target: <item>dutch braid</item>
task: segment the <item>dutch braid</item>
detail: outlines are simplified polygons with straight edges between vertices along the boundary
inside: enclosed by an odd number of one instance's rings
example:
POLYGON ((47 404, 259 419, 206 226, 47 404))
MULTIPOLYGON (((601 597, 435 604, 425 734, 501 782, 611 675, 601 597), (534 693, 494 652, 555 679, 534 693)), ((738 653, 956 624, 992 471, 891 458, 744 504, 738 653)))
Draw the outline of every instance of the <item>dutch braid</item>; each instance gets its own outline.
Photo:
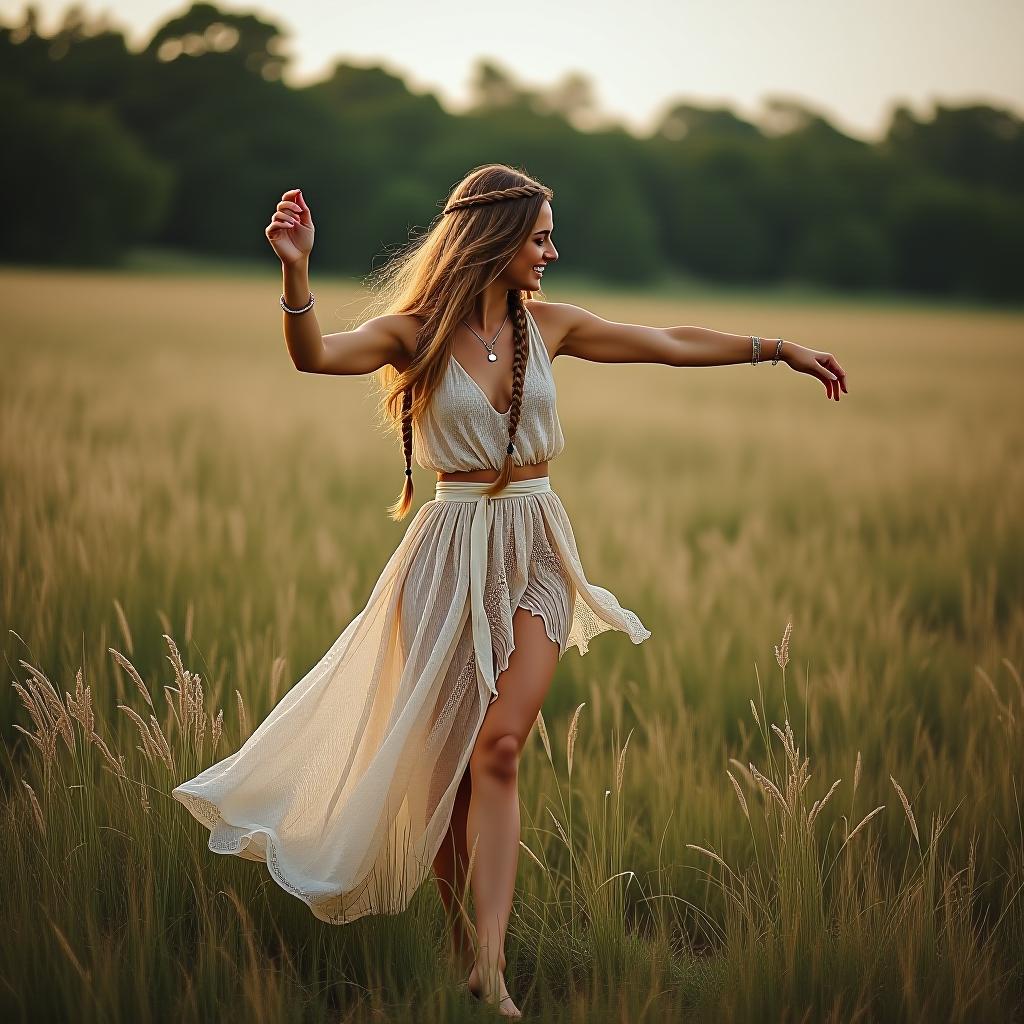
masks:
POLYGON ((447 214, 461 209, 503 201, 517 199, 538 194, 546 191, 543 186, 535 184, 522 185, 465 196, 447 205, 442 213, 447 214))
POLYGON ((520 290, 508 291, 508 306, 513 325, 513 390, 512 401, 509 412, 509 440, 506 451, 506 457, 496 479, 486 493, 490 495, 504 488, 510 482, 515 464, 513 458, 514 444, 521 414, 526 369, 529 355, 529 344, 526 311, 520 290))
POLYGON ((406 388, 403 393, 402 430, 403 446, 406 467, 405 472, 405 483, 402 496, 399 500, 403 506, 408 507, 413 495, 412 466, 413 429, 411 412, 412 398, 412 392, 410 388, 406 388))

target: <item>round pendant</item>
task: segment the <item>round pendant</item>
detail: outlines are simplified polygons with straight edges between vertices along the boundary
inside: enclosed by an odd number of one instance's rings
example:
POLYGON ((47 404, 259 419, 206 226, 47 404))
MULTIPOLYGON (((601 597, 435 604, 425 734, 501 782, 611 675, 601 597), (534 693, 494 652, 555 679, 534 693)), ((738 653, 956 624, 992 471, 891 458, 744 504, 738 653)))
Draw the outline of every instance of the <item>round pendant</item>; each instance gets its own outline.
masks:
POLYGON ((492 352, 488 352, 488 361, 494 362, 497 361, 497 355, 492 352))

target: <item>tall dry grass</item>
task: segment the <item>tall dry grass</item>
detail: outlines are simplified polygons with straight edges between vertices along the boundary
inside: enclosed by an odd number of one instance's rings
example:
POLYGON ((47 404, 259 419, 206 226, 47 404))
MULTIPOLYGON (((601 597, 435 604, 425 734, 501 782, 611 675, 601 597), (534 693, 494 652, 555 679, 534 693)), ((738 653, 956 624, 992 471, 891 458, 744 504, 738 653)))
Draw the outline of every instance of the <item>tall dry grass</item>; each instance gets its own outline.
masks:
MULTIPOLYGON (((851 394, 835 407, 781 366, 682 370, 555 361, 567 451, 551 468, 589 575, 637 611, 655 634, 639 648, 611 635, 564 659, 520 771, 524 843, 507 953, 509 985, 519 1004, 547 1019, 843 1020, 1015 1020, 1024 1004, 1024 826, 1020 810, 1022 770, 1022 426, 1012 408, 1021 317, 949 310, 693 304, 582 293, 563 297, 618 319, 782 333, 838 351, 850 371, 851 394)), ((364 380, 297 375, 281 343, 272 282, 7 272, 0 280, 10 328, 0 341, 5 373, 0 410, 0 595, 9 683, 0 693, 5 746, 0 854, 5 865, 0 1000, 8 1019, 257 1020, 390 1017, 425 1021, 480 1016, 455 992, 436 893, 426 885, 406 914, 332 929, 272 883, 261 866, 208 852, 202 827, 168 796, 173 785, 234 750, 358 610, 403 528, 383 515, 402 469, 398 450, 370 432, 372 398, 364 380)), ((321 326, 331 331, 358 315, 359 293, 325 282, 318 291, 321 326)))

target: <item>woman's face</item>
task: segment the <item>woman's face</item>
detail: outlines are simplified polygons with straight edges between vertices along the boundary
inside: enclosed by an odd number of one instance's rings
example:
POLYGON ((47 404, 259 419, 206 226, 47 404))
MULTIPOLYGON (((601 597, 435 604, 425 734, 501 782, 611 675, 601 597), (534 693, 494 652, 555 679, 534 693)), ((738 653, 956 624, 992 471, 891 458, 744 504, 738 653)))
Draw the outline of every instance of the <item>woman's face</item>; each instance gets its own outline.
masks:
POLYGON ((548 264, 558 259, 558 253, 551 240, 553 221, 550 203, 545 201, 533 226, 533 231, 516 256, 507 267, 504 274, 508 288, 535 291, 541 288, 543 268, 548 264))

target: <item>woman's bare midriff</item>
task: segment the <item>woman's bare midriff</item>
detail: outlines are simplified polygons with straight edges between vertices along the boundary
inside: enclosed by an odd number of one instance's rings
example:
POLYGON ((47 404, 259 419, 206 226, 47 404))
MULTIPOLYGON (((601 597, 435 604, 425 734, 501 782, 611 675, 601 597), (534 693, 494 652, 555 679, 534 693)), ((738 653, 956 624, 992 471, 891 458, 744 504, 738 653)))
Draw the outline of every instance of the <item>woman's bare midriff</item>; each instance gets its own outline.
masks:
MULTIPOLYGON (((474 482, 490 482, 496 480, 499 472, 493 469, 483 469, 470 471, 452 472, 443 472, 438 474, 438 480, 458 480, 474 482)), ((548 475, 548 461, 538 463, 513 467, 512 480, 531 479, 548 475)))

